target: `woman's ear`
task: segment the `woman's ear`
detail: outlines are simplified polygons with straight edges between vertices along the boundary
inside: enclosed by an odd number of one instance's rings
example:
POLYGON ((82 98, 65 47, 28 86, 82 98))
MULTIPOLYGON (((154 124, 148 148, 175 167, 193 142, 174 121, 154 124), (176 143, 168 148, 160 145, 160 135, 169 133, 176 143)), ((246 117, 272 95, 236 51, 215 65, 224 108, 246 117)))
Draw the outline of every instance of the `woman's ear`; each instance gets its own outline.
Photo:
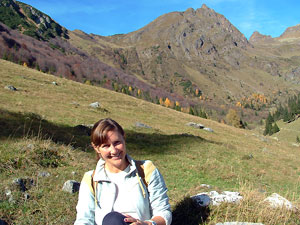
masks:
POLYGON ((92 146, 96 152, 100 154, 100 146, 97 146, 93 143, 91 143, 92 146))

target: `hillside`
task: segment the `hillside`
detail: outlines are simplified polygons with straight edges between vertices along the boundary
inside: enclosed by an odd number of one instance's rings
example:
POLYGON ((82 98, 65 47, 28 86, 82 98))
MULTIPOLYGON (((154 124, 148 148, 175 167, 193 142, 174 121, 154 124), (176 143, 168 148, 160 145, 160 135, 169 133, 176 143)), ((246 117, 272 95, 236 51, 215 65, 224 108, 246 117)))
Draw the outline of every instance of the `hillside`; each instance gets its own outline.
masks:
POLYGON ((18 1, 6 0, 1 0, 0 5, 0 21, 8 26, 13 29, 18 29, 22 33, 37 39, 42 40, 48 40, 51 38, 57 37, 68 38, 68 33, 67 29, 55 22, 52 18, 31 6, 18 1))
POLYGON ((78 194, 71 194, 60 191, 64 182, 69 179, 80 181, 84 172, 95 167, 93 150, 89 147, 89 138, 85 132, 75 127, 80 124, 92 124, 102 117, 110 117, 118 121, 125 128, 128 152, 136 159, 150 159, 155 163, 165 177, 173 209, 187 196, 206 190, 199 186, 204 183, 213 186, 214 190, 239 190, 245 196, 250 196, 251 202, 245 201, 242 207, 213 207, 207 224, 215 224, 215 222, 244 220, 269 224, 281 224, 288 220, 285 224, 298 224, 299 215, 255 206, 260 196, 276 192, 296 203, 299 198, 299 148, 283 140, 264 137, 253 131, 237 129, 229 126, 183 113, 123 94, 57 77, 5 61, 0 60, 0 122, 1 126, 0 137, 1 171, 0 219, 17 224, 40 224, 57 223, 72 224, 75 218, 75 208, 78 194), (24 199, 24 193, 14 191, 14 201, 10 202, 5 192, 12 184, 13 179, 22 177, 32 178, 35 185, 25 192, 30 195, 24 199), (189 122, 196 122, 212 128, 214 132, 196 129, 185 124, 189 122), (102 106, 98 109, 90 108, 89 104, 96 101, 102 106), (41 177, 37 174, 44 171, 51 173, 50 177, 41 177), (152 128, 141 128, 136 126, 137 122, 145 124, 152 128), (7 85, 15 86, 16 91, 5 89, 7 85), (284 218, 277 215, 287 215, 284 218))
POLYGON ((1 2, 1 13, 0 21, 10 27, 0 24, 0 56, 4 59, 21 64, 26 63, 29 67, 70 79, 100 86, 153 102, 157 103, 168 100, 171 106, 190 113, 191 108, 201 111, 205 111, 209 117, 219 121, 224 121, 225 116, 229 109, 234 108, 253 129, 263 117, 265 118, 270 108, 274 108, 279 102, 283 102, 291 95, 299 92, 300 72, 299 66, 300 60, 300 49, 297 43, 298 27, 288 28, 282 36, 276 39, 255 33, 249 40, 222 15, 204 5, 198 9, 189 9, 184 12, 172 12, 161 16, 141 29, 130 33, 105 37, 93 34, 87 34, 78 30, 68 31, 56 22, 49 16, 30 6, 17 1, 6 0, 1 2))

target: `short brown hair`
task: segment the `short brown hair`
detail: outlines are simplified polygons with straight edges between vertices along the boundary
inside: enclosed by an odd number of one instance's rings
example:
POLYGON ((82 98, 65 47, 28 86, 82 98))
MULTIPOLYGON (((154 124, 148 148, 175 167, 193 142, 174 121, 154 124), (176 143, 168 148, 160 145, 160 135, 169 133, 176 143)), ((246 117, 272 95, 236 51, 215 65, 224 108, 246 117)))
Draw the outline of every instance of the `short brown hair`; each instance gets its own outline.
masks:
POLYGON ((112 119, 108 118, 104 118, 106 119, 102 119, 95 123, 92 129, 91 134, 91 141, 94 146, 99 146, 107 141, 107 133, 110 131, 117 131, 124 137, 125 134, 123 129, 117 122, 112 119))

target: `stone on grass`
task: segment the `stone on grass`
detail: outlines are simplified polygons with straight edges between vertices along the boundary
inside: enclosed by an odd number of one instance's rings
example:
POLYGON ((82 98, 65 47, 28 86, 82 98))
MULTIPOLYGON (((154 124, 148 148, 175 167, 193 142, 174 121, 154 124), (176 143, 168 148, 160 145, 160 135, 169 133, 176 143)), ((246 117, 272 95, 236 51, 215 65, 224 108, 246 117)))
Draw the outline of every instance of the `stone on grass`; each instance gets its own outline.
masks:
POLYGON ((17 90, 14 86, 10 85, 8 85, 4 87, 5 89, 13 91, 17 91, 17 90))
POLYGON ((205 184, 201 184, 200 187, 211 189, 213 187, 211 185, 205 184))
POLYGON ((28 190, 33 186, 34 186, 34 183, 33 179, 29 178, 17 178, 13 180, 12 184, 16 187, 22 192, 24 192, 28 190))
POLYGON ((51 174, 49 172, 45 171, 41 171, 38 173, 38 177, 49 177, 51 174))
POLYGON ((74 193, 79 191, 80 183, 74 180, 69 180, 65 182, 63 186, 62 190, 69 193, 74 193))
POLYGON ((265 225, 261 223, 256 223, 246 222, 226 222, 222 223, 218 223, 215 225, 265 225))
POLYGON ((213 132, 213 129, 206 127, 202 129, 205 130, 209 132, 213 132))
POLYGON ((34 150, 35 146, 32 144, 28 144, 27 147, 27 149, 32 150, 34 150))
POLYGON ((196 122, 189 122, 185 125, 189 126, 199 129, 204 129, 204 125, 195 123, 196 122))
POLYGON ((271 196, 267 197, 264 201, 268 202, 269 203, 271 207, 276 208, 280 208, 284 207, 289 210, 293 210, 297 208, 289 201, 283 197, 276 193, 273 193, 271 196))
POLYGON ((56 86, 58 86, 58 83, 54 81, 51 83, 56 86))
POLYGON ((10 189, 6 188, 5 190, 5 194, 8 199, 8 200, 10 203, 14 203, 15 202, 13 197, 12 192, 10 189))
POLYGON ((136 127, 147 128, 151 128, 151 127, 145 124, 138 122, 136 122, 135 125, 136 127))
POLYGON ((238 203, 243 197, 239 194, 241 193, 235 192, 225 191, 221 193, 219 193, 216 191, 212 191, 210 192, 206 192, 200 193, 192 197, 194 197, 200 195, 207 195, 209 196, 211 200, 211 204, 214 205, 219 205, 223 202, 230 203, 238 203))
POLYGON ((31 197, 30 196, 28 193, 24 193, 24 199, 27 200, 31 197))
POLYGON ((93 102, 95 103, 91 103, 89 106, 93 108, 99 108, 100 106, 99 102, 93 102))

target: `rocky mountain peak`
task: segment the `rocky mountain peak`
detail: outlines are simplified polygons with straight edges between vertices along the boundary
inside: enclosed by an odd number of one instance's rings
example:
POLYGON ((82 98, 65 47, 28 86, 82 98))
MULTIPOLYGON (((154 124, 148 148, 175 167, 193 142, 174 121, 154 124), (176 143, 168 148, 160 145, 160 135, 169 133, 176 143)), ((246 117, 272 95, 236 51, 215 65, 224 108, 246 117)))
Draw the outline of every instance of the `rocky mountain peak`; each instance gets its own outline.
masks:
POLYGON ((260 33, 257 31, 255 31, 251 36, 249 40, 249 42, 255 44, 263 42, 269 42, 273 40, 271 36, 269 35, 264 35, 260 33))
POLYGON ((204 9, 209 9, 206 4, 202 4, 201 8, 204 9))
POLYGON ((296 39, 300 38, 300 24, 298 24, 298 25, 287 28, 284 32, 279 38, 280 39, 287 39, 296 38, 296 39))
POLYGON ((0 8, 1 12, 0 17, 0 21, 9 27, 13 29, 17 29, 22 31, 22 33, 40 40, 48 40, 57 36, 61 37, 68 38, 67 30, 61 26, 53 20, 47 15, 38 10, 31 6, 24 3, 12 0, 0 0, 0 8))

